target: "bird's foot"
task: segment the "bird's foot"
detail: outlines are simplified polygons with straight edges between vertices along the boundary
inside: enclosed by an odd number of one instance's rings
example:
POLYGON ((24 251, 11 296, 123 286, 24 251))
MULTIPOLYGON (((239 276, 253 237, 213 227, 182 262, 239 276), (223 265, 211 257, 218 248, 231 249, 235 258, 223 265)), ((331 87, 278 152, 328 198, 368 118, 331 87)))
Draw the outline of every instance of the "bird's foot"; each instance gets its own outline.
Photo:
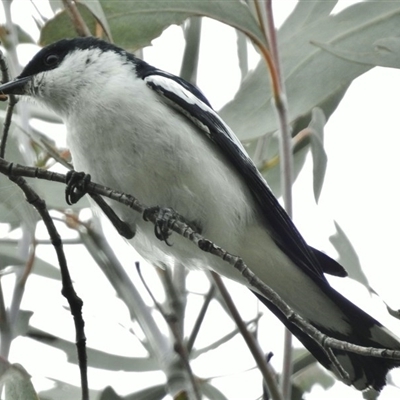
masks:
POLYGON ((165 242, 168 246, 172 246, 172 244, 168 242, 169 237, 173 231, 170 228, 172 222, 177 219, 178 214, 174 210, 170 208, 164 208, 157 206, 147 208, 143 213, 143 219, 146 221, 153 220, 155 224, 154 231, 156 237, 160 240, 165 242))
POLYGON ((66 184, 67 184, 65 192, 65 197, 67 204, 72 205, 78 202, 87 192, 87 187, 91 180, 91 176, 83 172, 69 171, 66 176, 66 184))

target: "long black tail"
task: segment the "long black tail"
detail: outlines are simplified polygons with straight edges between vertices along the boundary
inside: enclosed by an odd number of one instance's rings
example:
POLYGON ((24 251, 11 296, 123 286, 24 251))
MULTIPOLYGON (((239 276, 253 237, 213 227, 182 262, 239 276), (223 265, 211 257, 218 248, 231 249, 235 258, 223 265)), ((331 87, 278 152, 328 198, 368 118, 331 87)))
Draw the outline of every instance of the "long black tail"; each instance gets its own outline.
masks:
MULTIPOLYGON (((333 300, 343 313, 343 319, 349 322, 351 326, 351 332, 347 335, 325 329, 314 321, 312 323, 315 327, 325 334, 336 339, 367 347, 384 348, 400 350, 400 343, 394 335, 393 335, 376 320, 352 303, 331 287, 327 285, 325 292, 328 297, 333 300)), ((363 356, 348 352, 333 350, 335 355, 343 367, 349 375, 351 381, 344 383, 352 385, 359 390, 364 390, 371 387, 379 391, 386 385, 386 376, 389 370, 400 365, 400 360, 394 360, 367 356, 363 356)), ((254 293, 281 321, 303 344, 310 352, 324 367, 333 372, 336 372, 331 362, 324 352, 316 342, 295 325, 287 320, 277 307, 260 295, 256 293, 254 293)))

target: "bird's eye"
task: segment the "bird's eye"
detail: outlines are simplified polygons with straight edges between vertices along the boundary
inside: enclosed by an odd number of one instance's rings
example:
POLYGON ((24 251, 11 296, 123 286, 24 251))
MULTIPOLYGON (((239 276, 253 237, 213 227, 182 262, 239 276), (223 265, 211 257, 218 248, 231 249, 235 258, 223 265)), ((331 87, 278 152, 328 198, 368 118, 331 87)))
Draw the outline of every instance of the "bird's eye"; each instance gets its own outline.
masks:
POLYGON ((59 56, 55 54, 48 54, 44 59, 44 61, 46 65, 51 67, 57 65, 57 64, 59 61, 59 56))

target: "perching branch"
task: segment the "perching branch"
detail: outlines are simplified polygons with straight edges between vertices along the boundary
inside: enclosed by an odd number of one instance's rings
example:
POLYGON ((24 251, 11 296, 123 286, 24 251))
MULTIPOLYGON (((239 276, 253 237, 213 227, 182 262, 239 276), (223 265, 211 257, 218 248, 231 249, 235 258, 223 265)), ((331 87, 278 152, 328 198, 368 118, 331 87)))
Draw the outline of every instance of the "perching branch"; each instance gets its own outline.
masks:
MULTIPOLYGON (((287 319, 311 337, 324 349, 327 347, 334 349, 356 353, 365 356, 400 360, 400 350, 395 350, 367 347, 356 345, 329 337, 318 330, 297 314, 282 300, 280 296, 265 284, 251 271, 240 257, 233 255, 196 232, 187 224, 183 222, 184 218, 178 215, 176 218, 171 218, 168 222, 168 229, 188 239, 203 251, 210 253, 220 258, 238 270, 251 286, 279 309, 287 319)), ((17 164, 10 163, 0 158, 0 172, 8 176, 20 176, 43 179, 57 182, 65 184, 66 176, 62 174, 32 167, 28 167, 17 164)), ((131 195, 123 193, 93 182, 89 182, 87 186, 88 193, 95 193, 99 195, 104 196, 123 204, 142 214, 149 208, 131 195)), ((158 222, 155 214, 147 214, 148 221, 154 224, 158 222)))

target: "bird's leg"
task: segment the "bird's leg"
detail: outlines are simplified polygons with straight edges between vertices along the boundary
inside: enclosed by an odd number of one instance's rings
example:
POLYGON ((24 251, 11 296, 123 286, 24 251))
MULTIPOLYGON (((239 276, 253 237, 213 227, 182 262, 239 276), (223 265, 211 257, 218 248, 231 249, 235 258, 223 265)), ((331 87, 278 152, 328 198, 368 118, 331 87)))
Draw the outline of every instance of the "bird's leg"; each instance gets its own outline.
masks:
MULTIPOLYGON (((66 202, 70 205, 77 203, 87 192, 87 188, 92 176, 83 172, 69 171, 66 177, 66 181, 67 185, 65 193, 66 198, 66 202)), ((94 194, 89 194, 92 198, 106 215, 121 236, 127 239, 134 238, 135 232, 126 222, 122 221, 110 206, 105 201, 101 196, 94 194)))

